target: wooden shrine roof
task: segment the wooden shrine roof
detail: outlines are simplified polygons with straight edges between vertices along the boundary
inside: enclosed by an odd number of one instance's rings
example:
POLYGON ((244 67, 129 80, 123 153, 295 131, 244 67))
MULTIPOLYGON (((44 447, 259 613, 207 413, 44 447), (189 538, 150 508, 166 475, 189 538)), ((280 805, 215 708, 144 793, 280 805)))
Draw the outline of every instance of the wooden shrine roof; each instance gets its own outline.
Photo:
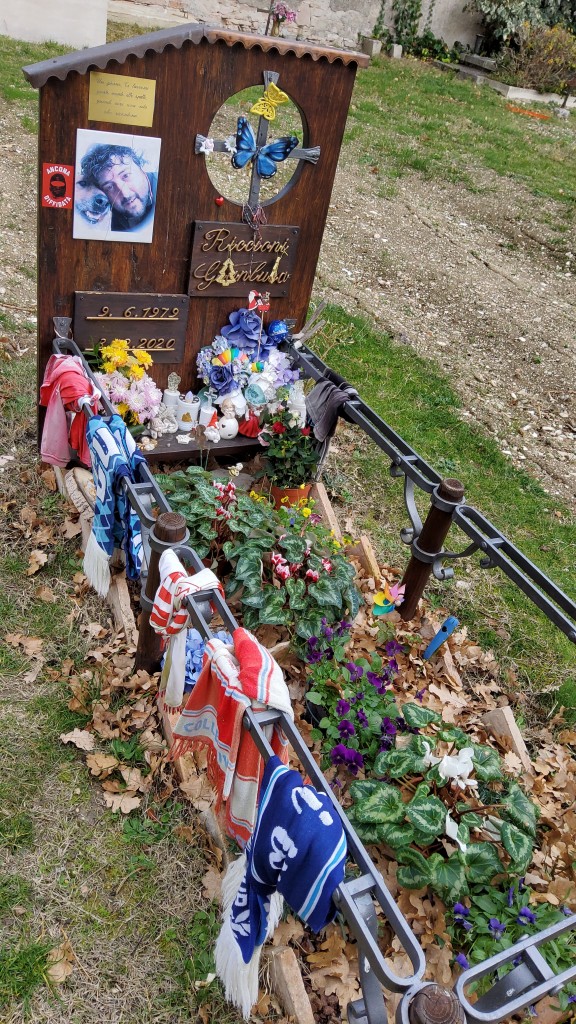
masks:
POLYGON ((24 67, 24 75, 33 87, 40 88, 52 77, 63 81, 72 71, 84 75, 91 70, 104 70, 112 62, 121 65, 131 55, 142 57, 148 52, 162 53, 168 46, 179 49, 188 41, 196 45, 205 39, 210 45, 221 41, 230 47, 239 45, 246 49, 258 48, 265 52, 274 51, 282 55, 291 53, 298 57, 311 57, 314 61, 325 60, 330 63, 355 64, 359 67, 368 67, 369 57, 363 53, 315 46, 307 42, 267 35, 256 35, 228 30, 222 27, 194 24, 171 28, 100 46, 85 49, 24 67))

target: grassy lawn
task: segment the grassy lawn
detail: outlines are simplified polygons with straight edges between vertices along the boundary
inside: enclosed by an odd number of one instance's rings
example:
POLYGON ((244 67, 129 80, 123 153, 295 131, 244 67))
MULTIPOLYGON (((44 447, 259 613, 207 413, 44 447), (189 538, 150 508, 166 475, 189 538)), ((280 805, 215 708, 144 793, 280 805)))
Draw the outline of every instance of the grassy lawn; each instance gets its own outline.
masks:
MULTIPOLYGON (((494 442, 459 416, 459 399, 436 367, 378 332, 367 322, 333 306, 327 313, 329 324, 314 340, 315 351, 359 389, 363 399, 442 475, 459 478, 464 484, 467 502, 481 511, 571 597, 576 597, 574 566, 576 555, 576 522, 573 516, 526 474, 512 466, 494 442)), ((504 663, 517 665, 521 685, 537 691, 576 681, 574 647, 497 569, 488 572, 475 568, 476 558, 455 565, 455 581, 430 584, 437 600, 468 624, 484 645, 493 647, 504 663)), ((389 478, 387 457, 358 430, 345 427, 336 440, 337 451, 331 459, 331 489, 354 509, 354 526, 368 530, 384 558, 403 567, 409 554, 398 538, 399 527, 409 525, 403 503, 402 484, 389 478)), ((460 531, 452 530, 447 547, 460 551, 470 542, 460 531)), ((422 519, 429 506, 425 494, 419 502, 422 519)))
POLYGON ((389 60, 382 57, 358 74, 345 139, 347 151, 353 148, 357 161, 373 168, 384 194, 388 194, 394 179, 415 170, 426 178, 459 182, 475 192, 486 188, 470 173, 470 155, 474 152, 474 161, 495 172, 523 183, 534 195, 556 199, 562 206, 560 221, 573 220, 576 201, 576 181, 573 170, 576 153, 576 125, 574 118, 560 122, 552 117, 550 121, 532 120, 509 111, 504 100, 489 88, 476 86, 416 60, 389 60))

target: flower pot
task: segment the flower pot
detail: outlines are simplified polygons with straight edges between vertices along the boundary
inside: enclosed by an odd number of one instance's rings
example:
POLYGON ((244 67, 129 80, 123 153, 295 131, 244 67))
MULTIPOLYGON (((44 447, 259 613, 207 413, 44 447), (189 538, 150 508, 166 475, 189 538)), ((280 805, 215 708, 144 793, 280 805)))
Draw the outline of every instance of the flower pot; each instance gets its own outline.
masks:
POLYGON ((296 504, 303 499, 307 499, 310 493, 312 484, 306 484, 301 487, 289 488, 283 488, 271 484, 270 491, 271 498, 276 509, 296 504))
POLYGON ((280 23, 277 19, 273 19, 271 25, 270 34, 274 36, 280 36, 280 23))

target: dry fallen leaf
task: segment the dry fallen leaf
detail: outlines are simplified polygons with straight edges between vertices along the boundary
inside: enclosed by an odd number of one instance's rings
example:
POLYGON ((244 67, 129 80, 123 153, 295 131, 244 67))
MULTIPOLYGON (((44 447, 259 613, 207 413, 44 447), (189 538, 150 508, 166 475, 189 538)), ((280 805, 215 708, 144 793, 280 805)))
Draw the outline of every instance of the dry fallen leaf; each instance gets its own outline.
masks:
POLYGON ((122 794, 104 793, 104 799, 107 807, 114 812, 120 811, 124 814, 129 814, 131 811, 140 806, 141 802, 141 797, 136 796, 133 792, 128 791, 122 794))
POLYGON ((114 756, 102 753, 93 754, 89 754, 86 759, 86 763, 89 768, 93 776, 104 778, 108 777, 120 762, 114 756))
POLYGON ((61 528, 62 535, 67 539, 71 539, 79 535, 82 529, 80 521, 75 522, 68 518, 66 518, 61 528))
POLYGON ((220 873, 214 868, 210 867, 202 879, 203 895, 209 900, 215 900, 219 902, 221 897, 222 877, 220 873))
POLYGON ((46 970, 46 976, 49 981, 54 984, 63 984, 72 972, 75 961, 75 956, 69 941, 65 940, 60 946, 54 948, 48 953, 47 960, 50 966, 46 970))
POLYGON ((87 751, 93 751, 95 742, 94 735, 88 731, 75 728, 74 730, 66 734, 60 734, 60 740, 65 744, 70 743, 74 744, 79 749, 87 751))
POLYGON ((56 596, 49 586, 44 585, 37 588, 35 592, 35 597, 42 601, 46 603, 54 603, 58 600, 56 596))
POLYGON ((26 574, 30 576, 36 573, 48 560, 46 553, 39 549, 32 551, 29 558, 29 562, 26 574))

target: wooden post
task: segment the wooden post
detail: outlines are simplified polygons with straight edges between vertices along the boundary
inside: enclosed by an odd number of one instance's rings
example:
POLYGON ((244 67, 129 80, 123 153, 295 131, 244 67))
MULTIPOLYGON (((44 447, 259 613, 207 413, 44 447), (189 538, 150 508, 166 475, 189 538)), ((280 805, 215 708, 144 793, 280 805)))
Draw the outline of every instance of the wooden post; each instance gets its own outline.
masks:
POLYGON ((416 994, 410 1005, 408 1012, 410 1024, 464 1024, 465 1018, 463 1010, 455 993, 436 984, 430 984, 416 994))
MULTIPOLYGON (((453 479, 446 479, 441 481, 436 494, 432 498, 432 504, 417 542, 417 547, 423 554, 432 556, 440 553, 451 524, 454 509, 464 498, 464 487, 460 481, 453 479)), ((422 559, 414 549, 402 581, 406 588, 404 600, 399 609, 402 620, 409 621, 413 617, 431 572, 433 559, 422 559)))
POLYGON ((161 638, 149 625, 151 606, 160 582, 159 566, 160 550, 156 550, 154 542, 159 541, 164 544, 175 545, 183 541, 186 535, 186 521, 180 513, 170 512, 160 514, 150 533, 150 558, 144 595, 146 603, 150 602, 150 607, 143 606, 140 618, 138 642, 135 661, 135 671, 142 669, 148 672, 157 671, 160 663, 161 645, 161 638))

